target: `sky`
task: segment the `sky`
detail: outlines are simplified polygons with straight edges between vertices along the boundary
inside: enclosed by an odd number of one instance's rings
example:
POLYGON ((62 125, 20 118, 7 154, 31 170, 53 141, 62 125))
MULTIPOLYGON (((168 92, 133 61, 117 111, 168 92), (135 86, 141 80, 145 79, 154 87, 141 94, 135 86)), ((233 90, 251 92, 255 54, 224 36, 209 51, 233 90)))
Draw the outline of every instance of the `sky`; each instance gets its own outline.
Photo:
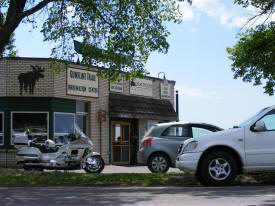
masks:
MULTIPOLYGON (((176 81, 176 88, 179 92, 179 115, 180 121, 193 122, 201 122, 210 123, 226 129, 237 125, 255 113, 263 107, 270 106, 275 104, 275 97, 264 94, 263 86, 253 86, 252 83, 246 83, 239 79, 233 79, 233 73, 230 66, 232 63, 228 58, 226 48, 234 46, 237 41, 236 36, 248 18, 255 14, 256 10, 250 7, 245 9, 239 6, 233 4, 233 0, 193 0, 192 6, 182 2, 181 7, 183 21, 180 25, 169 23, 167 27, 171 34, 168 39, 170 46, 169 50, 167 54, 155 53, 151 54, 145 67, 149 71, 151 76, 157 77, 159 72, 164 72, 167 79, 176 81)), ((22 24, 16 29, 16 44, 18 51, 18 56, 23 57, 49 57, 51 52, 51 45, 47 42, 43 42, 43 37, 38 29, 33 31, 32 28, 22 24)), ((162 74, 159 75, 162 79, 162 74)))

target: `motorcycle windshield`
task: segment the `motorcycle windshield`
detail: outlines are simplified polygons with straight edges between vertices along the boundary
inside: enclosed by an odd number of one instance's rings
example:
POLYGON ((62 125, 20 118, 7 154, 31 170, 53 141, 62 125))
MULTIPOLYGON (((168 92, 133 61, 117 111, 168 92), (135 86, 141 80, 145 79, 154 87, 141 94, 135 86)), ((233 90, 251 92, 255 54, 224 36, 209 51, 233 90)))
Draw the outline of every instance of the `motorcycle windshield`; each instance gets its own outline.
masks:
POLYGON ((86 141, 88 141, 86 142, 92 146, 93 146, 92 140, 83 132, 77 124, 75 124, 75 133, 76 139, 82 139, 86 141))

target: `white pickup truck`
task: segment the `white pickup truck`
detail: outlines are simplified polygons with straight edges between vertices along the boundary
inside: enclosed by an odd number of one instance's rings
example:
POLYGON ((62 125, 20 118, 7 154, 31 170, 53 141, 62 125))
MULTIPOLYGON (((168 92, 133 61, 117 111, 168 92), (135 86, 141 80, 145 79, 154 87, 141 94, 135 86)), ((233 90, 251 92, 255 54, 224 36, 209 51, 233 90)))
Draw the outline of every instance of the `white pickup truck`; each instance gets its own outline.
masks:
POLYGON ((179 152, 176 162, 176 167, 184 171, 195 171, 196 176, 200 182, 206 185, 226 185, 232 183, 237 175, 244 172, 275 171, 275 106, 271 106, 263 109, 250 118, 234 128, 204 136, 197 137, 186 140, 183 144, 180 145, 179 152))

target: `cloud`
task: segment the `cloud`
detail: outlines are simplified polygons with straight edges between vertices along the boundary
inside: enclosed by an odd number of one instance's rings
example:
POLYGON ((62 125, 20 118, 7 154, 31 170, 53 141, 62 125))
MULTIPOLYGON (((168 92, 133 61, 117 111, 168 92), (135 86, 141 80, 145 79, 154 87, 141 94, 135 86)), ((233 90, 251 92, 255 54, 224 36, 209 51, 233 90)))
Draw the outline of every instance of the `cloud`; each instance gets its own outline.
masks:
POLYGON ((195 32, 197 32, 197 28, 192 27, 191 29, 190 27, 190 31, 194 33, 195 32))
POLYGON ((185 97, 189 97, 194 99, 203 100, 216 100, 221 101, 219 100, 224 100, 224 97, 220 95, 218 95, 216 91, 203 91, 202 89, 198 88, 193 88, 183 85, 185 86, 176 86, 175 90, 179 90, 180 94, 181 95, 185 97))
POLYGON ((189 4, 185 2, 181 2, 183 3, 178 3, 180 4, 180 8, 182 16, 182 20, 185 21, 190 21, 194 20, 195 16, 193 11, 189 4))
MULTIPOLYGON (((193 0, 193 3, 191 7, 187 2, 180 3, 180 8, 183 15, 183 21, 198 21, 202 15, 206 15, 211 18, 216 20, 220 25, 231 28, 235 27, 240 28, 253 16, 260 12, 257 9, 251 6, 247 8, 243 8, 242 6, 234 4, 233 0, 193 0)), ((254 25, 264 22, 265 18, 264 16, 255 21, 254 25)), ((274 21, 275 17, 272 17, 274 21)))

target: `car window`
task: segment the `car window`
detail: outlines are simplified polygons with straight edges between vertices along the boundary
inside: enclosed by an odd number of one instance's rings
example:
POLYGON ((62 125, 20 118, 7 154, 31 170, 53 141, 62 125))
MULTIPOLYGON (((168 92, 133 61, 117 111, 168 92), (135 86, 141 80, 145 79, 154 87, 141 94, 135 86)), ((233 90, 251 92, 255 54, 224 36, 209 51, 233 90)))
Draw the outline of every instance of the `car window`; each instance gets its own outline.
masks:
POLYGON ((165 130, 162 134, 162 136, 169 136, 174 137, 172 136, 179 137, 186 137, 190 136, 189 133, 188 127, 186 126, 176 125, 172 125, 174 126, 171 126, 165 130))
POLYGON ((213 132, 214 131, 209 130, 205 128, 197 127, 193 126, 192 129, 193 138, 194 137, 203 136, 209 134, 213 132))
POLYGON ((275 130, 275 110, 273 110, 271 111, 259 120, 262 121, 265 123, 266 130, 275 130))

